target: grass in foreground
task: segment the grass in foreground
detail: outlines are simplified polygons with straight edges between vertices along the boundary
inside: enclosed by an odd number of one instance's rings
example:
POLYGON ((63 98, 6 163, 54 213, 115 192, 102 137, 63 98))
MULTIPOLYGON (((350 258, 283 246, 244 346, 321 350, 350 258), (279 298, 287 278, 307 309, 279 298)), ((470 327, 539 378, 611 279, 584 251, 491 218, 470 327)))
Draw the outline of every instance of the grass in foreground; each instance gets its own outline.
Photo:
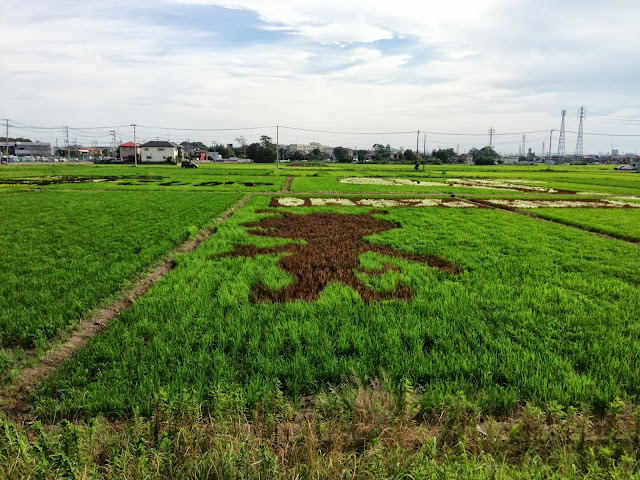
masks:
POLYGON ((529 406, 521 407, 511 418, 492 418, 484 415, 464 397, 458 396, 445 406, 424 411, 419 392, 406 382, 397 387, 374 381, 370 386, 349 387, 308 399, 303 408, 279 395, 269 397, 253 409, 246 411, 235 394, 222 388, 217 390, 215 407, 206 413, 193 396, 177 399, 165 393, 159 393, 151 417, 111 422, 101 417, 75 423, 64 420, 54 426, 35 422, 20 426, 0 417, 0 477, 10 480, 68 478, 99 479, 186 479, 199 478, 232 479, 263 479, 361 478, 366 479, 408 478, 519 479, 539 478, 560 479, 631 479, 640 474, 640 410, 617 400, 608 405, 604 417, 596 418, 587 410, 560 407, 553 402, 542 409, 529 406))
MULTIPOLYGON (((333 282, 316 302, 251 303, 251 289, 260 283, 276 291, 291 283, 292 277, 277 267, 278 255, 234 258, 219 257, 239 244, 270 248, 287 240, 249 235, 242 224, 265 217, 254 211, 267 206, 270 198, 257 198, 221 226, 218 233, 190 254, 180 258, 176 269, 44 384, 34 398, 39 413, 50 416, 152 415, 154 396, 163 390, 172 398, 192 397, 207 411, 215 410, 219 388, 234 393, 248 409, 280 391, 292 398, 321 391, 348 378, 366 379, 387 376, 393 385, 407 380, 426 389, 420 399, 425 409, 448 404, 461 393, 486 413, 513 412, 524 402, 570 406, 587 405, 601 413, 616 397, 627 398, 640 394, 640 342, 638 333, 640 248, 565 227, 505 212, 486 209, 391 209, 379 218, 399 223, 402 227, 369 237, 370 242, 413 254, 441 256, 464 268, 465 274, 452 276, 422 263, 368 253, 359 257, 365 272, 358 275, 370 289, 392 291, 400 280, 415 292, 414 300, 364 303, 353 289, 333 282)), ((304 208, 298 212, 329 211, 340 213, 364 213, 370 209, 346 208, 304 208)))

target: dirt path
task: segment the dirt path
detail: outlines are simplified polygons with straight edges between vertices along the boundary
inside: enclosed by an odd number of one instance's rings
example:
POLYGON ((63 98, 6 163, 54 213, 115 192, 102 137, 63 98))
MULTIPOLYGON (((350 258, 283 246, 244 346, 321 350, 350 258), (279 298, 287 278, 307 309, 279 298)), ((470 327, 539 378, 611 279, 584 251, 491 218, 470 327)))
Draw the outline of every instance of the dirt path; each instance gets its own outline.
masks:
POLYGON ((170 272, 175 266, 176 256, 193 250, 217 231, 217 225, 227 220, 236 211, 246 205, 251 197, 246 196, 223 213, 215 222, 196 237, 188 240, 177 246, 170 255, 168 260, 138 282, 130 289, 122 294, 116 301, 103 308, 90 318, 80 322, 68 340, 54 347, 48 352, 34 365, 23 369, 20 376, 11 384, 0 389, 0 408, 13 418, 23 420, 27 419, 31 408, 28 402, 28 396, 43 379, 51 375, 61 364, 83 348, 92 337, 96 335, 150 289, 154 284, 170 272))
POLYGON ((640 246, 640 242, 636 242, 622 237, 618 237, 594 231, 584 227, 563 222, 559 220, 554 220, 541 217, 532 212, 519 210, 503 205, 498 205, 478 199, 464 199, 467 201, 477 205, 505 211, 515 214, 524 216, 541 221, 552 223, 572 228, 612 240, 621 241, 640 246))
POLYGON ((294 177, 292 176, 288 176, 286 181, 281 190, 281 192, 290 192, 291 190, 291 185, 294 177))

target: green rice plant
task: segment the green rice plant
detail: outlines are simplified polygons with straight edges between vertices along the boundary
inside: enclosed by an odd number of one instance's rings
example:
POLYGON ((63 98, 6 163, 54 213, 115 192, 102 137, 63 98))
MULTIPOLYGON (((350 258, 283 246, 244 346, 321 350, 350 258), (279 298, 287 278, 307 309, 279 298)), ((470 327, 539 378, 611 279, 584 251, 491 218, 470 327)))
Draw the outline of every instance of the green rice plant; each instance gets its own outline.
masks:
MULTIPOLYGON (((396 385, 406 381, 422 389, 420 409, 426 412, 463 396, 484 412, 499 414, 512 411, 525 402, 566 406, 587 405, 602 413, 616 397, 625 398, 638 395, 640 362, 638 333, 640 248, 559 225, 491 209, 398 208, 373 215, 401 226, 365 239, 410 253, 443 256, 464 268, 463 275, 450 275, 420 263, 368 253, 360 258, 363 268, 381 272, 360 277, 373 289, 387 290, 401 281, 416 292, 412 301, 363 302, 356 291, 340 283, 330 283, 314 302, 252 303, 251 288, 260 283, 273 290, 285 287, 293 278, 278 267, 279 253, 236 258, 219 256, 238 245, 275 246, 291 240, 251 235, 243 225, 275 214, 259 213, 271 200, 260 196, 238 212, 195 251, 179 258, 176 269, 44 384, 33 398, 41 414, 73 416, 151 414, 155 396, 161 390, 171 397, 191 395, 208 411, 216 411, 219 388, 239 394, 247 409, 279 391, 294 399, 352 380, 365 381, 384 377, 396 385), (386 272, 379 268, 386 263, 396 267, 386 272)), ((363 208, 320 208, 298 208, 300 214, 327 211, 347 214, 369 212, 363 208)))
POLYGON ((615 208, 611 209, 536 209, 532 212, 543 218, 578 227, 594 232, 606 234, 619 238, 636 242, 640 242, 640 209, 622 209, 615 208))
POLYGON ((62 192, 44 191, 0 196, 0 246, 0 345, 30 347, 49 338, 62 328, 76 321, 101 301, 118 290, 165 252, 202 228, 240 197, 236 195, 219 195, 172 192, 159 193, 117 192, 62 192))

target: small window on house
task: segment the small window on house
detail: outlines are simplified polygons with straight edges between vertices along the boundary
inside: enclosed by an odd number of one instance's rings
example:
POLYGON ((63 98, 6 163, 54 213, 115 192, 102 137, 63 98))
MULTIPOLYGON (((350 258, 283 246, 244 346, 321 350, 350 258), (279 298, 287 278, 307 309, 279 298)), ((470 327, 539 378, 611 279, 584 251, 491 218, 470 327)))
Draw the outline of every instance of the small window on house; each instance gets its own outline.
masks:
POLYGON ((150 148, 146 147, 145 146, 144 151, 149 151, 149 149, 150 148))
POLYGON ((164 148, 158 148, 158 151, 164 151, 164 148))
POLYGON ((152 156, 147 156, 146 158, 150 160, 151 158, 152 160, 152 156))

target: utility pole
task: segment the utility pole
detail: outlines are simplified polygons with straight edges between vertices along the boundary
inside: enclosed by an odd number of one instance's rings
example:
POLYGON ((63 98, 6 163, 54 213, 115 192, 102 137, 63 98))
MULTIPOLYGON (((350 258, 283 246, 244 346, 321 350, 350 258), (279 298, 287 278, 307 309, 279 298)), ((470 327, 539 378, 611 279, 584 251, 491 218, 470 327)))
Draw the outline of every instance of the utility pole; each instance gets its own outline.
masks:
POLYGON ((541 156, 544 157, 545 145, 545 141, 543 141, 541 153, 541 156))
POLYGON ((7 165, 9 162, 9 119, 5 119, 6 135, 5 141, 6 145, 6 151, 7 161, 7 165))
POLYGON ((137 124, 131 124, 130 126, 134 127, 133 128, 133 134, 134 142, 133 140, 134 146, 133 144, 134 150, 134 166, 137 167, 137 151, 136 134, 136 130, 137 124))
POLYGON ((67 126, 65 127, 66 131, 66 146, 67 154, 66 152, 67 158, 68 161, 70 158, 70 153, 69 134, 69 127, 67 126))
POLYGON ((489 134, 490 140, 489 145, 491 149, 492 147, 492 138, 495 131, 493 127, 492 126, 489 130, 489 134))
POLYGON ((426 134, 424 134, 423 151, 423 172, 425 171, 426 159, 426 134))
POLYGON ((522 141, 522 156, 526 157, 526 138, 526 134, 523 134, 522 141))
POLYGON ((277 163, 276 161, 278 170, 279 168, 279 126, 276 126, 277 131, 276 134, 276 151, 277 159, 276 157, 277 163))
POLYGON ((111 130, 110 132, 112 136, 112 146, 111 148, 112 156, 115 156, 116 152, 117 143, 116 138, 116 134, 115 130, 111 130))
POLYGON ((549 149, 548 154, 548 158, 551 159, 551 153, 552 139, 552 135, 555 129, 551 129, 550 132, 549 149))
POLYGON ((584 106, 581 106, 578 112, 579 126, 576 147, 576 157, 583 157, 583 121, 586 116, 586 112, 584 106))
POLYGON ((416 145, 416 154, 419 155, 419 141, 420 131, 418 128, 417 132, 416 145))

